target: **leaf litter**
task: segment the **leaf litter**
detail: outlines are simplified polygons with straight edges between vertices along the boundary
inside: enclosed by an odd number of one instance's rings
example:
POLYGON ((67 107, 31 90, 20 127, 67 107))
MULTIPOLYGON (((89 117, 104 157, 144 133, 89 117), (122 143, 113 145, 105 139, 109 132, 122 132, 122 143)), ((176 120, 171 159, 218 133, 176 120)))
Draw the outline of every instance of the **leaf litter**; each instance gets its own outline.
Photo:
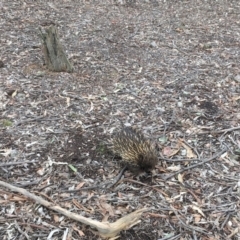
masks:
MULTIPOLYGON (((0 138, 1 180, 26 189, 78 214, 101 221, 106 220, 112 222, 137 209, 148 207, 149 211, 144 213, 140 223, 128 230, 121 232, 119 239, 240 239, 240 193, 239 142, 240 129, 239 122, 240 96, 239 79, 239 24, 240 4, 237 0, 212 2, 208 1, 64 1, 48 4, 44 1, 2 1, 0 5, 1 62, 0 75, 0 138), (112 133, 121 129, 120 120, 127 126, 136 126, 157 144, 159 149, 159 163, 153 171, 151 180, 137 179, 129 171, 112 187, 97 187, 104 183, 113 181, 122 168, 111 152, 109 142, 112 133), (40 40, 37 34, 38 25, 45 26, 50 23, 57 24, 61 40, 74 67, 74 73, 53 73, 46 70, 42 56, 40 40)), ((88 226, 80 225, 44 207, 38 206, 24 196, 0 187, 1 195, 0 221, 1 239, 58 239, 63 237, 71 239, 100 239, 88 226)))

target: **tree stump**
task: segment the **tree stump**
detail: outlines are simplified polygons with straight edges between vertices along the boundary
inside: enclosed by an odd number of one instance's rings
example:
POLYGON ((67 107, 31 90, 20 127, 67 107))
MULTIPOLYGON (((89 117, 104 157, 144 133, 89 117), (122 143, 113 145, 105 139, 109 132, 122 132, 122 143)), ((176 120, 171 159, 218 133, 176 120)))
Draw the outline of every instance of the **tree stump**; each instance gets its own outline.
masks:
POLYGON ((49 70, 57 72, 70 72, 74 71, 72 66, 67 58, 62 46, 60 43, 56 27, 52 26, 51 26, 47 29, 45 29, 45 33, 44 34, 40 28, 40 35, 42 39, 43 45, 43 47, 42 47, 47 67, 49 70))

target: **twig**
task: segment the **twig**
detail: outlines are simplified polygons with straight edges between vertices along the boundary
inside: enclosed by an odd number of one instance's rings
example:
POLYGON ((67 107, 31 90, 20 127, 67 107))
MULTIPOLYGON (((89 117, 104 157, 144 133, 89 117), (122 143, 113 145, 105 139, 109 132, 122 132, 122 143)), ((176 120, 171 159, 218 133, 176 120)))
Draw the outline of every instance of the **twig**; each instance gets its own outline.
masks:
POLYGON ((35 195, 22 188, 19 188, 5 182, 1 181, 0 182, 0 186, 6 187, 12 191, 17 192, 33 200, 37 203, 42 205, 63 215, 67 217, 85 224, 97 229, 98 233, 100 236, 105 238, 110 237, 116 237, 120 232, 120 231, 128 229, 142 221, 139 220, 143 212, 147 211, 147 209, 146 208, 140 209, 129 214, 119 219, 115 222, 113 223, 105 222, 101 222, 94 220, 93 219, 84 217, 75 213, 69 211, 59 206, 54 204, 47 201, 42 198, 35 195))
POLYGON ((25 226, 30 227, 28 226, 35 228, 37 228, 43 230, 48 230, 48 228, 47 227, 35 224, 27 223, 21 223, 20 221, 19 225, 25 226))
POLYGON ((4 163, 0 164, 0 167, 10 166, 15 165, 20 165, 28 163, 35 163, 38 161, 25 161, 23 162, 12 162, 4 163))
POLYGON ((199 158, 199 154, 196 148, 192 147, 184 138, 183 140, 180 141, 182 142, 188 146, 190 148, 194 150, 198 158, 199 158))
POLYGON ((99 185, 96 185, 82 188, 73 190, 68 190, 63 192, 67 193, 65 192, 69 193, 81 191, 87 190, 100 189, 106 188, 110 188, 116 184, 120 179, 124 172, 127 168, 126 165, 120 172, 115 179, 107 182, 105 182, 99 185), (110 184, 110 185, 107 184, 111 183, 110 184))
POLYGON ((119 182, 126 181, 138 184, 146 187, 151 188, 157 191, 158 192, 159 192, 165 196, 165 197, 169 197, 168 194, 167 194, 160 189, 157 188, 153 186, 149 185, 146 184, 132 179, 125 178, 123 179, 119 182))
POLYGON ((190 166, 182 169, 164 178, 164 180, 169 180, 167 179, 171 178, 177 174, 178 174, 187 170, 194 168, 198 166, 206 163, 216 158, 224 153, 227 149, 225 147, 223 150, 213 156, 212 157, 200 162, 190 166))
POLYGON ((86 190, 101 189, 105 188, 106 184, 110 183, 108 182, 106 183, 105 183, 98 185, 91 186, 77 189, 71 190, 60 191, 63 193, 72 193, 86 190))
POLYGON ((199 205, 201 205, 202 202, 201 201, 196 195, 194 192, 187 188, 186 189, 191 195, 192 193, 192 195, 196 200, 199 205))
POLYGON ((31 182, 25 182, 16 184, 13 186, 20 187, 25 187, 39 184, 40 180, 36 180, 31 182))
POLYGON ((182 161, 186 162, 184 161, 190 161, 190 162, 194 161, 198 161, 202 159, 196 158, 198 159, 174 159, 164 158, 160 152, 160 159, 158 160, 163 160, 169 162, 184 162, 182 161))
POLYGON ((228 138, 232 141, 231 142, 234 144, 238 147, 239 146, 237 142, 229 135, 228 134, 228 138))
POLYGON ((126 166, 123 168, 122 169, 115 179, 113 180, 111 184, 107 186, 107 188, 111 188, 112 187, 119 181, 122 176, 124 172, 127 168, 127 166, 126 166))
MULTIPOLYGON (((75 98, 73 99, 81 100, 82 102, 86 102, 86 100, 78 96, 70 94, 66 92, 64 92, 62 93, 63 97, 75 98)), ((60 97, 62 97, 61 94, 60 97)))
POLYGON ((240 126, 236 126, 238 127, 234 127, 226 129, 225 129, 214 131, 209 131, 212 133, 224 133, 236 130, 239 130, 240 128, 240 126))
POLYGON ((171 49, 175 49, 180 52, 186 55, 187 55, 189 54, 184 51, 178 48, 174 43, 173 41, 173 46, 170 46, 166 44, 159 45, 162 47, 167 47, 171 49))
POLYGON ((17 126, 18 126, 24 123, 35 121, 54 121, 62 119, 60 118, 48 118, 42 119, 46 116, 43 115, 41 116, 40 116, 33 118, 21 121, 15 124, 17 126))
POLYGON ((176 214, 175 215, 180 222, 183 227, 189 230, 197 231, 198 232, 208 235, 208 233, 204 231, 205 230, 199 227, 194 227, 190 226, 183 222, 181 218, 179 217, 178 212, 174 209, 175 208, 171 206, 172 211, 176 214))
POLYGON ((27 240, 31 240, 30 239, 26 232, 23 231, 18 224, 16 220, 14 221, 15 225, 15 226, 19 232, 23 235, 24 235, 27 240))
POLYGON ((170 125, 173 121, 175 116, 175 112, 173 109, 172 115, 170 120, 166 125, 165 123, 164 129, 163 136, 165 136, 167 130, 170 125))
POLYGON ((239 232, 239 227, 236 227, 232 232, 231 234, 227 236, 227 239, 232 239, 233 236, 239 232))
POLYGON ((22 124, 25 123, 33 121, 38 121, 45 117, 43 114, 42 116, 40 116, 33 118, 21 121, 17 122, 15 125, 17 126, 22 124))
POLYGON ((227 216, 226 216, 224 221, 221 225, 220 229, 222 230, 225 226, 225 225, 229 219, 229 218, 231 214, 232 213, 228 213, 227 216))
POLYGON ((158 238, 158 240, 169 240, 180 239, 180 236, 183 234, 181 233, 179 234, 175 236, 174 235, 173 237, 174 233, 170 233, 170 234, 162 238, 158 238))
POLYGON ((204 134, 211 133, 209 134, 224 133, 223 135, 227 133, 228 132, 234 131, 235 130, 239 130, 240 128, 240 126, 236 126, 238 127, 234 127, 226 129, 219 130, 213 131, 210 130, 198 133, 199 135, 204 134))

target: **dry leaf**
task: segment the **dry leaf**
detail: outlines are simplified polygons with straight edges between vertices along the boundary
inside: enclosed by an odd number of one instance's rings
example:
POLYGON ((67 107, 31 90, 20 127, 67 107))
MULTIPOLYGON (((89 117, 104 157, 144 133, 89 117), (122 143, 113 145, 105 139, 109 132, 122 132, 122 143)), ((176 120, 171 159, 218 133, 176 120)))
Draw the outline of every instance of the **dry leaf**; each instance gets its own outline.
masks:
POLYGON ((147 214, 151 217, 158 218, 168 218, 167 215, 155 213, 149 213, 147 214))
POLYGON ((183 178, 182 174, 178 174, 178 181, 181 183, 183 183, 183 178))
POLYGON ((173 156, 177 154, 180 148, 175 149, 171 148, 168 146, 166 147, 164 147, 162 151, 163 155, 168 156, 166 157, 170 157, 173 156))
POLYGON ((14 196, 8 200, 19 201, 26 201, 26 198, 17 196, 14 196))
POLYGON ((80 237, 82 237, 86 235, 82 232, 84 231, 79 230, 77 231, 80 237))
POLYGON ((240 99, 240 96, 236 96, 231 98, 233 99, 231 100, 236 101, 240 99))
POLYGON ((59 222, 59 216, 55 214, 53 216, 55 222, 59 222))
POLYGON ((222 158, 224 158, 229 154, 226 152, 222 154, 221 157, 222 158))
POLYGON ((77 190, 83 187, 85 183, 86 182, 81 182, 77 185, 76 190, 77 190))
POLYGON ((102 222, 107 222, 109 217, 109 216, 110 215, 105 213, 102 219, 102 222))
POLYGON ((195 223, 196 223, 200 222, 201 218, 201 215, 199 214, 193 214, 195 223))
POLYGON ((94 195, 94 193, 89 193, 87 199, 88 202, 94 195))
POLYGON ((70 106, 70 97, 67 97, 66 100, 67 106, 70 106))
POLYGON ((94 105, 92 101, 91 104, 90 109, 86 112, 90 113, 94 108, 94 105))
POLYGON ((81 204, 76 200, 75 199, 72 201, 75 206, 82 210, 86 212, 88 212, 92 214, 94 213, 94 209, 90 206, 87 207, 91 208, 91 210, 87 208, 81 204))
POLYGON ((17 93, 17 90, 16 90, 12 93, 11 97, 12 96, 13 99, 16 95, 17 93))
POLYGON ((6 157, 10 155, 12 151, 12 149, 0 149, 0 155, 2 155, 6 157))
POLYGON ((228 239, 230 239, 235 235, 240 232, 240 227, 238 227, 234 229, 230 235, 228 235, 228 239))
POLYGON ((72 204, 69 202, 65 202, 63 205, 64 207, 69 209, 72 208, 72 204))
POLYGON ((197 158, 196 153, 195 155, 191 148, 186 145, 186 144, 181 141, 180 141, 182 146, 186 149, 187 153, 187 157, 190 158, 197 158))
POLYGON ((84 232, 78 229, 75 225, 75 223, 72 227, 74 231, 75 229, 76 233, 77 231, 80 237, 81 237, 85 236, 84 232))
POLYGON ((179 165, 175 166, 171 166, 167 167, 167 170, 175 171, 179 171, 181 168, 181 166, 179 165))
POLYGON ((101 201, 100 202, 101 207, 105 209, 109 214, 110 216, 114 216, 114 212, 111 205, 105 202, 101 201))
POLYGON ((41 176, 43 176, 45 172, 44 170, 46 169, 43 168, 41 168, 37 170, 37 174, 41 176))
POLYGON ((200 213, 204 218, 205 216, 201 209, 198 207, 194 205, 190 205, 190 207, 194 210, 195 210, 199 213, 200 213))

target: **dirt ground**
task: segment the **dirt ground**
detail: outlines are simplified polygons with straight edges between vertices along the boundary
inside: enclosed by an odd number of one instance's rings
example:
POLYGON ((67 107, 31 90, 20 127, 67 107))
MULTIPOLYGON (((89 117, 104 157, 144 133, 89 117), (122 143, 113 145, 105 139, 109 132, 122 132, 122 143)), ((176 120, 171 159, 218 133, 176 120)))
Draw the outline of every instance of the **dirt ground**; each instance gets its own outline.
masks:
MULTIPOLYGON (((15 1, 1 0, 0 6, 0 180, 22 188, 70 211, 96 220, 113 222, 137 209, 148 208, 142 215, 140 223, 120 233, 119 240, 156 239, 162 240, 189 239, 209 240, 240 239, 240 39, 240 2, 236 0, 202 1, 198 0, 186 1, 143 0, 139 1, 15 1), (111 151, 110 139, 112 134, 121 129, 121 121, 124 125, 137 127, 159 147, 159 161, 150 178, 138 178, 128 171, 113 187, 101 187, 103 183, 113 181, 121 169, 119 161, 111 151), (74 68, 74 73, 54 73, 47 70, 44 64, 39 28, 46 28, 52 24, 58 28, 60 39, 74 68)), ((0 239, 102 239, 88 227, 40 205, 23 195, 0 185, 0 239)))

